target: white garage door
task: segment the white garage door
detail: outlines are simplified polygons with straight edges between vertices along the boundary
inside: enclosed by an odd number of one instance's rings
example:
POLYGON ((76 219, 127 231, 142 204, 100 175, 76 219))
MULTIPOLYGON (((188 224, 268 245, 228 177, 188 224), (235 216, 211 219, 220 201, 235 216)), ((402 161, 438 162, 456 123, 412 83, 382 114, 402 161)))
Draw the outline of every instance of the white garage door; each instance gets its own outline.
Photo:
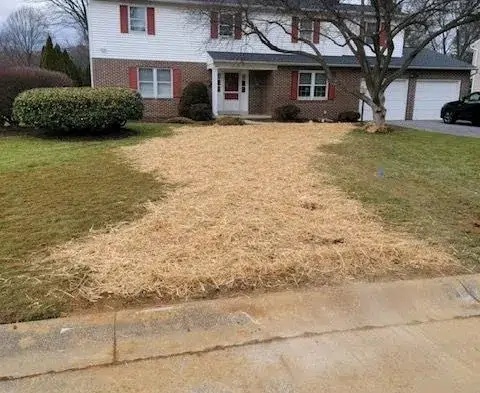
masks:
MULTIPOLYGON (((386 118, 388 120, 405 120, 407 102, 408 84, 408 80, 396 80, 390 84, 386 91, 385 95, 386 99, 386 107, 387 111, 386 118)), ((371 107, 365 103, 364 108, 364 120, 373 120, 373 115, 371 107)), ((361 112, 362 103, 360 100, 360 114, 361 112)))
POLYGON ((421 80, 417 80, 413 118, 415 120, 432 120, 439 119, 442 106, 446 103, 451 101, 455 101, 459 99, 461 81, 443 81, 421 80))

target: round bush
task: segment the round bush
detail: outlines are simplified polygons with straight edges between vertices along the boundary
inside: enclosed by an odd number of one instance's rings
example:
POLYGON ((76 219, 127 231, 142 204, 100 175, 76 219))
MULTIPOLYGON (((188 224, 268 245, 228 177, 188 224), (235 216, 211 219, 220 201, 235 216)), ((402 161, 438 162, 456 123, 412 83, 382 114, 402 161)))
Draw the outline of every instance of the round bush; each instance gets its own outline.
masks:
MULTIPOLYGON (((208 106, 210 113, 211 111, 211 106, 210 99, 207 86, 203 83, 199 82, 190 82, 185 88, 182 93, 179 104, 179 116, 193 118, 191 117, 192 111, 192 106, 196 105, 203 104, 208 106)), ((210 120, 208 119, 202 119, 205 120, 210 120)))
POLYGON ((275 119, 279 121, 286 122, 295 122, 299 120, 300 108, 295 105, 291 104, 286 105, 275 108, 275 119))
POLYGON ((72 86, 73 82, 66 74, 33 67, 13 67, 0 70, 0 127, 6 121, 11 124, 15 122, 12 117, 13 103, 18 94, 26 90, 44 87, 65 87, 72 86))
POLYGON ((23 92, 14 101, 14 115, 16 119, 26 125, 46 130, 67 132, 84 130, 97 131, 120 127, 128 120, 140 120, 143 115, 143 105, 140 95, 131 89, 110 87, 112 88, 67 88, 35 89, 23 92))
POLYGON ((206 121, 211 120, 213 119, 213 115, 212 113, 210 104, 203 103, 201 104, 193 104, 190 108, 188 117, 193 120, 198 121, 206 121))

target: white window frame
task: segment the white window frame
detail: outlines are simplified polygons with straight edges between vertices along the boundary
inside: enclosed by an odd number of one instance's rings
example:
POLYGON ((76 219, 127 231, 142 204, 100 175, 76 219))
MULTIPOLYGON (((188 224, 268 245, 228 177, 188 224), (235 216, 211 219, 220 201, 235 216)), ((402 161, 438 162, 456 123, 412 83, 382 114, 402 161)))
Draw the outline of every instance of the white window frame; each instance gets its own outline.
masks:
POLYGON ((131 33, 138 34, 146 34, 148 29, 147 24, 147 7, 141 6, 129 6, 128 9, 128 22, 129 30, 131 33), (144 9, 144 16, 143 20, 144 24, 144 30, 136 30, 132 29, 132 25, 131 10, 133 8, 144 9))
POLYGON ((173 70, 168 68, 164 68, 142 67, 138 67, 137 70, 137 90, 141 95, 140 86, 140 82, 147 83, 152 83, 149 81, 140 81, 140 70, 142 69, 153 70, 153 92, 154 92, 153 96, 142 96, 142 98, 149 99, 173 99, 173 70), (165 82, 158 82, 157 75, 157 71, 170 71, 170 93, 168 97, 160 96, 158 94, 158 83, 167 83, 165 82))
MULTIPOLYGON (((315 89, 316 83, 315 85, 316 74, 320 74, 326 76, 324 71, 312 70, 314 71, 306 70, 300 70, 298 72, 297 95, 297 100, 305 100, 310 101, 315 100, 317 101, 328 100, 328 95, 329 83, 325 76, 325 79, 325 96, 319 97, 314 96, 315 89), (309 85, 300 83, 300 78, 301 74, 311 74, 311 80, 309 85), (310 96, 300 96, 300 86, 310 86, 310 96)), ((322 84, 317 86, 323 86, 322 84)))
POLYGON ((298 25, 299 25, 299 38, 312 42, 313 41, 313 37, 314 21, 308 18, 300 18, 298 25), (302 24, 307 22, 310 24, 309 25, 308 29, 302 28, 302 24))
MULTIPOLYGON (((225 12, 223 13, 219 13, 218 20, 218 36, 221 38, 234 38, 235 34, 235 15, 232 13, 225 12), (222 22, 221 24, 222 19, 222 15, 224 16, 228 16, 232 18, 232 22, 230 34, 222 34, 222 22)), ((228 26, 229 25, 223 24, 224 26, 228 26)))

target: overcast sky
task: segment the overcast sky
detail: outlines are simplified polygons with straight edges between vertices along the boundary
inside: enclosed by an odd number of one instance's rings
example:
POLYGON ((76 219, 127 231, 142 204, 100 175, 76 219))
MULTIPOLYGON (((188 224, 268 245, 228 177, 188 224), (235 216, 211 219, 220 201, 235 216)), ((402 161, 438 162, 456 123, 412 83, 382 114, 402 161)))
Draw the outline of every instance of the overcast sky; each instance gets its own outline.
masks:
POLYGON ((4 21, 8 16, 11 12, 25 4, 23 0, 0 0, 0 21, 4 21))
MULTIPOLYGON (((9 14, 24 5, 38 7, 38 4, 31 0, 0 0, 0 23, 5 21, 9 14)), ((51 33, 55 40, 61 44, 73 43, 76 41, 77 35, 73 30, 69 29, 62 29, 57 26, 52 29, 51 33)))

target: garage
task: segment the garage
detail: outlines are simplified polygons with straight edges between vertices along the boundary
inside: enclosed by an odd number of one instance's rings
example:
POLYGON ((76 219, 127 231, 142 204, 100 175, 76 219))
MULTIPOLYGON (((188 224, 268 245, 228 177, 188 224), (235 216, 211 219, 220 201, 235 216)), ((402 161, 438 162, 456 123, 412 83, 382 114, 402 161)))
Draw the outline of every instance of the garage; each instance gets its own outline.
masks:
MULTIPOLYGON (((408 80, 396 80, 390 84, 385 93, 387 114, 386 115, 386 120, 404 120, 406 115, 408 88, 408 80)), ((371 107, 365 103, 363 111, 363 119, 368 121, 373 119, 373 115, 371 107)), ((360 100, 360 114, 362 111, 362 103, 360 100)), ((363 82, 362 86, 366 86, 363 82)))
POLYGON ((439 119, 442 106, 446 103, 451 101, 455 101, 459 99, 460 93, 461 82, 457 80, 417 80, 413 117, 414 120, 434 120, 439 119))

